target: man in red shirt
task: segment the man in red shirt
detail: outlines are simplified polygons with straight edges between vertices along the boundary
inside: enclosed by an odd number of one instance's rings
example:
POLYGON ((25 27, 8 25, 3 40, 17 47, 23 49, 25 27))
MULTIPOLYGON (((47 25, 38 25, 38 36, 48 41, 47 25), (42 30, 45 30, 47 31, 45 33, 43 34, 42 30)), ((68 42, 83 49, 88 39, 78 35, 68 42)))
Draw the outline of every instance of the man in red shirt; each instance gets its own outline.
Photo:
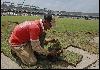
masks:
POLYGON ((16 53, 16 54, 21 60, 24 64, 28 65, 32 65, 36 64, 37 60, 35 54, 34 56, 34 52, 38 52, 40 54, 46 55, 51 54, 52 54, 52 53, 44 49, 43 48, 44 43, 46 43, 54 41, 54 39, 46 41, 45 38, 46 33, 44 32, 52 27, 52 15, 48 14, 46 14, 45 16, 44 14, 44 19, 37 20, 33 21, 26 21, 16 26, 15 27, 11 34, 10 39, 9 37, 9 42, 11 46, 12 47, 10 47, 12 51, 16 53))

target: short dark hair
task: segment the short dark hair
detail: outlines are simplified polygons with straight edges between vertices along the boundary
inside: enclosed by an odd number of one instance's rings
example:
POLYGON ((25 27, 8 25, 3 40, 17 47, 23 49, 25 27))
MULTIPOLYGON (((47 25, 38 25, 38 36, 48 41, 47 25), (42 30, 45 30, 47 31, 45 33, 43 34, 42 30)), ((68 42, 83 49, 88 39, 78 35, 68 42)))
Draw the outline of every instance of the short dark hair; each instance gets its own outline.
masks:
POLYGON ((52 18, 52 14, 44 14, 44 19, 48 21, 49 22, 51 22, 52 18))

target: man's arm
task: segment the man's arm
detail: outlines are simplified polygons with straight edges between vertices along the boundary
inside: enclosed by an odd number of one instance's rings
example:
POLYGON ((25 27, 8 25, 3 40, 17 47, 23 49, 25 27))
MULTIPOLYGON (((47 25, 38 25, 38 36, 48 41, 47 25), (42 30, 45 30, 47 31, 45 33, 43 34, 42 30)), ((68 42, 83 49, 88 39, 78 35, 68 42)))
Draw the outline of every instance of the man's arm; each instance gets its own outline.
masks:
POLYGON ((54 51, 50 52, 48 50, 44 49, 40 46, 40 41, 38 40, 36 41, 31 41, 31 43, 33 51, 35 51, 39 53, 40 54, 46 55, 47 56, 52 55, 50 56, 54 56, 58 53, 54 51))
POLYGON ((33 40, 32 42, 31 40, 31 44, 33 51, 35 51, 39 53, 39 54, 48 55, 49 51, 44 49, 40 46, 40 41, 38 40, 33 40))

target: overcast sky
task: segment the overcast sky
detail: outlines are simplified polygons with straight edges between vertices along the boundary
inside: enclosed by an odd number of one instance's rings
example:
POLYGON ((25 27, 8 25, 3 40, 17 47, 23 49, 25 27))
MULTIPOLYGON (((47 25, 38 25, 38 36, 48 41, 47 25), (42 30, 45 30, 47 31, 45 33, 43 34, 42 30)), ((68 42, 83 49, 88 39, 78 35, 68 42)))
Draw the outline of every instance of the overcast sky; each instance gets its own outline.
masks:
MULTIPOLYGON (((25 0, 24 5, 30 5, 39 6, 41 8, 45 8, 53 10, 63 11, 72 12, 77 12, 92 13, 99 13, 99 0, 25 0)), ((24 0, 1 0, 1 2, 5 2, 3 1, 9 2, 13 2, 16 6, 17 4, 18 3, 23 3, 24 0)))

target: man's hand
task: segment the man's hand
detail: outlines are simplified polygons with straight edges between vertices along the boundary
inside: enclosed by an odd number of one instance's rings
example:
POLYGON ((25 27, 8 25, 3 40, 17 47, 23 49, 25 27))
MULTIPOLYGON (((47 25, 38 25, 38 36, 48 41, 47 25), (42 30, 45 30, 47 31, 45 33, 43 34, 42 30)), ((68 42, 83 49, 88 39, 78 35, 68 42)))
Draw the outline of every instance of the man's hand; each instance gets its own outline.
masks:
POLYGON ((50 51, 47 56, 56 56, 57 52, 54 50, 52 51, 50 51))
POLYGON ((64 51, 62 50, 58 50, 60 51, 52 50, 54 51, 50 51, 47 56, 51 56, 51 57, 59 55, 64 51))
POLYGON ((54 43, 58 41, 55 39, 46 39, 44 43, 46 46, 49 42, 54 43))
POLYGON ((49 42, 54 43, 58 41, 55 39, 51 39, 49 42))

